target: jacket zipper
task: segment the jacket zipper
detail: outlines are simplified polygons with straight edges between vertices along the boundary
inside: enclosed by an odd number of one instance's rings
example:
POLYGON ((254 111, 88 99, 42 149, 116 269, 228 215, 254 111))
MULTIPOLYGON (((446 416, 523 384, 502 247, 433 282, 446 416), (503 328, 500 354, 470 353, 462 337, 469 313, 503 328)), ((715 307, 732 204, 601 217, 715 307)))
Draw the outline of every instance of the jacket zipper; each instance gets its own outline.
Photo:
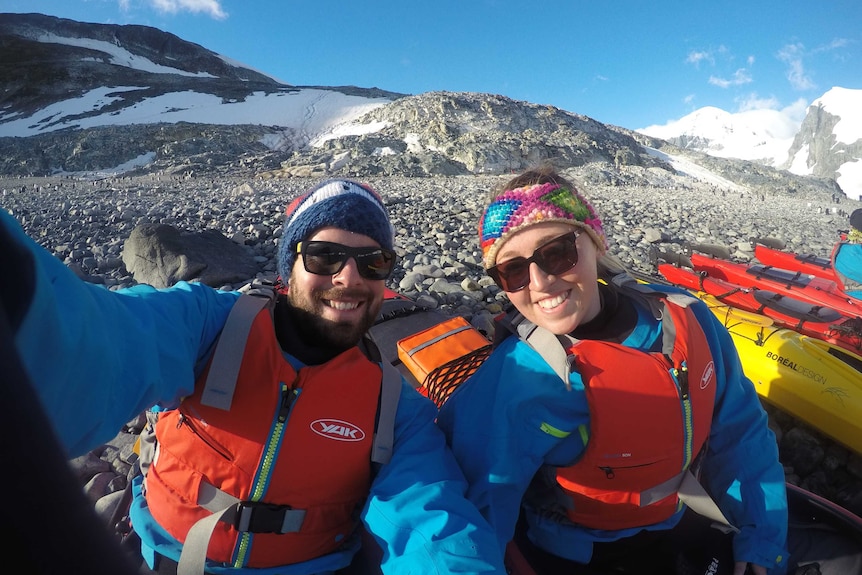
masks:
POLYGON ((680 392, 681 404, 684 423, 684 453, 683 470, 688 469, 692 461, 693 424, 692 417, 692 411, 687 364, 683 361, 679 367, 671 370, 671 373, 679 388, 680 392))
MULTIPOLYGON (((692 413, 687 365, 684 361, 678 368, 670 368, 670 373, 677 385, 680 395, 684 429, 684 454, 683 469, 687 469, 690 465, 692 457, 692 443, 693 439, 692 426, 692 413)), ((615 479, 615 470, 632 469, 651 465, 654 463, 646 463, 637 465, 612 467, 610 466, 599 466, 599 469, 603 471, 608 479, 615 479)))
MULTIPOLYGON (((264 449, 262 461, 251 490, 249 500, 258 502, 263 496, 273 471, 278 449, 292 408, 301 390, 289 386, 281 381, 280 388, 281 398, 279 408, 275 416, 267 443, 264 449)), ((253 534, 249 532, 242 532, 239 538, 236 557, 232 566, 236 568, 244 567, 250 550, 253 534)))
POLYGON ((228 461, 232 461, 232 454, 224 447, 219 444, 209 436, 198 428, 196 423, 194 423, 194 419, 190 418, 180 411, 176 427, 178 429, 184 426, 219 455, 228 461))

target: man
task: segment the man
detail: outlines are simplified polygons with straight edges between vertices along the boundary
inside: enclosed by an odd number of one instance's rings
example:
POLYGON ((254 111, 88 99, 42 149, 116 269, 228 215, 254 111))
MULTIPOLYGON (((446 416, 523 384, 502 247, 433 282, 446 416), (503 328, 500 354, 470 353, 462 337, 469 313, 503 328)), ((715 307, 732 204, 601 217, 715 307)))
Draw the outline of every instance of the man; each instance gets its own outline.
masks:
POLYGON ((9 215, 0 209, 1 304, 11 324, 16 351, 70 457, 104 442, 137 413, 157 403, 163 407, 154 426, 156 445, 144 479, 135 482, 131 516, 148 567, 160 572, 201 573, 309 574, 330 572, 347 567, 360 547, 360 521, 381 548, 383 573, 503 572, 502 558, 487 524, 465 498, 466 483, 434 422, 436 408, 399 377, 392 395, 390 374, 361 340, 381 308, 385 281, 395 265, 392 227, 381 199, 371 188, 349 180, 329 180, 306 192, 289 205, 277 263, 287 291, 271 298, 216 291, 203 285, 184 282, 160 291, 145 285, 114 292, 78 280, 63 264, 29 239, 9 215))

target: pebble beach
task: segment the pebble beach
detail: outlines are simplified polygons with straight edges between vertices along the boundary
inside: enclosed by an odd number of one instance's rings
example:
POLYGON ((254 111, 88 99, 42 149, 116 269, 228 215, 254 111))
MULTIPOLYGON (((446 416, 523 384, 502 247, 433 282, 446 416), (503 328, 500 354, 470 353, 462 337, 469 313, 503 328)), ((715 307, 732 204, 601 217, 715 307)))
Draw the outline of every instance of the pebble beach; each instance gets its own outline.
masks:
MULTIPOLYGON (((166 223, 186 232, 214 228, 249 251, 259 267, 258 278, 275 279, 275 259, 285 206, 293 197, 321 180, 308 178, 216 177, 148 174, 139 176, 88 178, 76 177, 0 178, 0 206, 14 215, 30 236, 87 280, 114 290, 136 284, 121 261, 123 242, 138 223, 166 223)), ((583 184, 583 191, 602 217, 612 253, 639 276, 655 274, 650 252, 656 248, 677 250, 684 242, 724 246, 739 262, 753 259, 752 237, 781 240, 789 251, 828 256, 840 230, 847 229, 847 217, 861 202, 842 199, 838 202, 779 194, 759 194, 709 182, 694 182, 668 177, 666 182, 619 186, 596 184, 583 184)), ((508 179, 502 176, 461 176, 426 178, 390 177, 358 178, 372 185, 384 197, 395 227, 399 265, 388 286, 433 307, 467 316, 480 329, 499 311, 506 298, 483 272, 476 228, 487 194, 508 179)), ((772 427, 776 431, 788 480, 862 513, 862 457, 836 445, 790 417, 768 407, 772 427)), ((214 287, 239 290, 241 284, 214 287)))

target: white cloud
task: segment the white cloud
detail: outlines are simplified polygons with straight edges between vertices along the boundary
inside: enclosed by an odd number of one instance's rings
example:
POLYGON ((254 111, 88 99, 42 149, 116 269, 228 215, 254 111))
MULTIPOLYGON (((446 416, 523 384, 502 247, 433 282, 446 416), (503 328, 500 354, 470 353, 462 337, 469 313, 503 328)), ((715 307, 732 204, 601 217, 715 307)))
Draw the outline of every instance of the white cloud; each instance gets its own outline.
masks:
POLYGON ((813 49, 813 53, 828 52, 832 50, 844 47, 852 43, 848 40, 843 38, 835 38, 828 44, 819 47, 814 50, 813 49))
MULTIPOLYGON (((228 15, 222 7, 220 0, 145 0, 154 7, 157 11, 170 14, 176 14, 181 12, 202 13, 206 14, 215 19, 220 20, 226 19, 228 15)), ((129 2, 127 0, 121 0, 121 4, 129 2)))
POLYGON ((722 88, 727 88, 731 86, 737 86, 747 84, 753 81, 750 73, 745 68, 740 68, 734 73, 732 78, 728 79, 712 76, 708 79, 709 84, 715 85, 722 88))
POLYGON ((709 62, 710 64, 714 64, 714 58, 709 52, 701 51, 689 53, 686 59, 686 63, 690 63, 695 65, 695 67, 699 67, 700 63, 703 61, 709 62))
POLYGON ((782 107, 780 102, 775 96, 766 98, 758 96, 755 92, 746 96, 735 99, 737 105, 736 114, 760 111, 773 111, 779 113, 774 118, 795 133, 806 115, 810 103, 805 98, 800 98, 786 106, 782 107))
POLYGON ((806 73, 804 68, 803 59, 805 55, 805 47, 801 43, 785 45, 777 54, 777 58, 787 65, 786 76, 792 87, 797 90, 805 90, 815 88, 815 84, 806 73))

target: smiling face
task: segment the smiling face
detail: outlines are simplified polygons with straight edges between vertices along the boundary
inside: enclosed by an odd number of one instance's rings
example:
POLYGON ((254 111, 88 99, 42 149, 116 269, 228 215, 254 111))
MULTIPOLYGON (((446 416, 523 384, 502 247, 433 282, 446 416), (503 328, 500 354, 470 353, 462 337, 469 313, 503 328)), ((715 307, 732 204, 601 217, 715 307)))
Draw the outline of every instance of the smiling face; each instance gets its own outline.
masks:
MULTIPOLYGON (((557 335, 570 333, 578 326, 589 321, 598 315, 601 305, 597 281, 597 248, 588 234, 582 233, 577 237, 578 261, 576 265, 559 275, 548 274, 533 261, 529 266, 530 282, 524 289, 514 292, 507 292, 507 296, 525 318, 557 335)), ((497 265, 517 257, 530 258, 537 248, 556 238, 572 231, 574 227, 560 222, 549 222, 530 226, 512 235, 499 250, 496 259, 497 265)))
MULTIPOLYGON (((289 303, 302 319, 297 327, 309 344, 330 347, 337 350, 345 350, 357 344, 362 336, 373 324, 382 305, 384 290, 384 280, 371 280, 363 278, 359 273, 355 259, 350 258, 339 272, 333 275, 317 275, 306 271, 302 257, 298 254, 296 263, 292 268, 287 296, 289 303)), ((367 236, 332 227, 327 227, 316 231, 306 241, 327 241, 350 247, 379 247, 378 243, 367 236)))

